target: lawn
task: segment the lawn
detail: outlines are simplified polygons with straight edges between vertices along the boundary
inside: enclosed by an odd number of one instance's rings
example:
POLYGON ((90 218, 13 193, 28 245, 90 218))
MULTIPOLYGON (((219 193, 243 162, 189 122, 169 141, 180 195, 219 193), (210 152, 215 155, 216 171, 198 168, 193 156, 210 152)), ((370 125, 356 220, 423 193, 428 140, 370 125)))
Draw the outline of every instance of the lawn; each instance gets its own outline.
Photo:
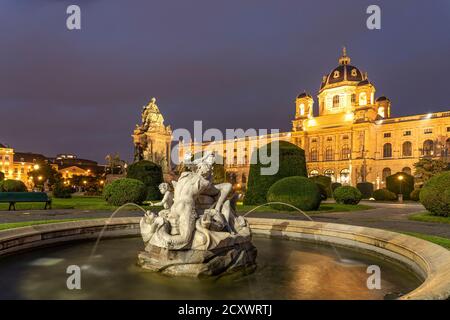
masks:
POLYGON ((418 213, 412 215, 407 218, 410 220, 428 222, 443 223, 450 224, 450 217, 436 216, 427 211, 422 212, 418 213))
POLYGON ((415 237, 420 238, 427 241, 434 243, 443 247, 450 250, 450 239, 442 237, 424 234, 412 232, 399 232, 401 233, 415 237))
MULTIPOLYGON (((52 209, 69 209, 86 210, 113 211, 118 207, 110 205, 101 197, 91 196, 74 196, 71 198, 66 199, 52 198, 52 209)), ((308 213, 312 214, 324 212, 340 212, 357 211, 370 209, 373 207, 366 205, 348 205, 332 203, 325 203, 320 206, 319 211, 309 211, 308 213)), ((16 203, 16 210, 42 210, 44 207, 44 203, 16 203)), ((258 212, 271 212, 288 213, 297 214, 293 211, 283 210, 274 210, 268 206, 264 206, 254 210, 258 212)), ((236 209, 240 213, 246 213, 257 206, 246 206, 239 202, 236 209)), ((0 210, 8 210, 8 203, 0 203, 0 210)), ((137 207, 130 206, 125 209, 128 210, 139 210, 137 207)), ((153 211, 158 211, 162 208, 153 207, 153 211)))
MULTIPOLYGON (((67 209, 90 210, 113 211, 118 207, 108 204, 102 197, 96 196, 73 196, 72 198, 64 199, 56 198, 52 198, 52 209, 67 209)), ((46 204, 41 203, 16 203, 16 210, 42 210, 46 204)), ((9 204, 5 203, 0 203, 0 210, 8 210, 9 204)), ((135 207, 129 206, 126 210, 139 210, 135 207)))

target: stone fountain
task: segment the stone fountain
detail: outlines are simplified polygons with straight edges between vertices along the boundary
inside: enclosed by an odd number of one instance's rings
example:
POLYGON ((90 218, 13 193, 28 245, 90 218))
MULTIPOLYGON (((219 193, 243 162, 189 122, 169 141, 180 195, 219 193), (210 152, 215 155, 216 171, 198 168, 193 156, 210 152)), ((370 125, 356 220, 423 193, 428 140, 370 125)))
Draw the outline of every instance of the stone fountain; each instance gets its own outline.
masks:
POLYGON ((162 203, 164 209, 156 213, 148 211, 140 222, 141 233, 145 244, 145 251, 138 253, 138 263, 141 267, 149 270, 178 276, 204 277, 221 275, 238 271, 251 272, 256 268, 256 259, 257 251, 251 241, 251 231, 247 222, 243 217, 236 215, 235 207, 236 197, 229 198, 233 188, 230 183, 213 184, 213 169, 215 158, 213 153, 206 153, 202 158, 192 161, 190 153, 186 157, 184 163, 188 170, 182 173, 177 181, 171 181, 175 191, 170 191, 167 184, 159 187, 164 196, 162 203))

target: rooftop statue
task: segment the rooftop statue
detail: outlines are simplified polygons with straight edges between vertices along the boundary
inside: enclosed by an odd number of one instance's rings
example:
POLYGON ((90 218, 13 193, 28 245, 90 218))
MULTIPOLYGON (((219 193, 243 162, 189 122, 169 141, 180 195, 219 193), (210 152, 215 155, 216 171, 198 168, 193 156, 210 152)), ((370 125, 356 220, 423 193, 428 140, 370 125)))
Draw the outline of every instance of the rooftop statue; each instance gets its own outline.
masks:
POLYGON ((237 216, 234 209, 235 198, 228 199, 232 190, 231 185, 227 183, 216 185, 212 184, 212 176, 215 159, 214 154, 207 153, 202 158, 190 162, 191 154, 185 158, 185 164, 191 170, 182 173, 177 182, 173 181, 174 191, 173 204, 158 213, 148 212, 140 221, 141 233, 146 246, 145 251, 139 254, 139 264, 145 268, 175 275, 196 276, 216 275, 226 272, 231 272, 242 269, 255 270, 256 249, 251 243, 251 232, 247 221, 242 217, 237 216))

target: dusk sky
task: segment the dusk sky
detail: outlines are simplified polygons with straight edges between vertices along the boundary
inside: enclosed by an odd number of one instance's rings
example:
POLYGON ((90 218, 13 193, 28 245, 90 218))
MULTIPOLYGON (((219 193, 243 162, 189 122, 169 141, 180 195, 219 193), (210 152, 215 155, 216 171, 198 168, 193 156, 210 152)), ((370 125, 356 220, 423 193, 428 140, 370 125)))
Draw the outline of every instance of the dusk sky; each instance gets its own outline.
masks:
POLYGON ((392 116, 450 110, 450 0, 421 1, 331 0, 190 0, 151 0, 0 0, 0 143, 8 144, 17 151, 28 151, 53 156, 59 153, 73 153, 82 158, 93 159, 103 163, 106 154, 117 152, 127 160, 131 160, 133 147, 131 135, 142 108, 154 95, 167 125, 192 129, 194 120, 203 120, 203 128, 278 128, 283 131, 290 130, 294 112, 294 100, 297 94, 305 90, 316 96, 322 77, 337 65, 342 46, 346 46, 353 65, 368 73, 377 90, 376 96, 385 95, 392 100, 392 116), (81 7, 82 30, 70 31, 66 28, 66 7, 74 3, 81 7), (381 31, 366 29, 366 7, 377 3, 382 9, 381 31))

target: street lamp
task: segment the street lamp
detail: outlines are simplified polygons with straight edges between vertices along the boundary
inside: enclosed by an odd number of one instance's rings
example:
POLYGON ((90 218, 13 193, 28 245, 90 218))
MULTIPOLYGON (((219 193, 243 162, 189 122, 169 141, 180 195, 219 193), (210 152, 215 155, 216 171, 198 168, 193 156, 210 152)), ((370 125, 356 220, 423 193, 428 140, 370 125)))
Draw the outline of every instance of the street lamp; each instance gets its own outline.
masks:
POLYGON ((399 198, 399 202, 403 202, 402 184, 404 177, 403 175, 399 175, 398 177, 399 183, 400 181, 400 185, 399 192, 400 190, 399 198))
POLYGON ((37 164, 35 164, 33 167, 34 170, 37 170, 41 167, 37 164))

